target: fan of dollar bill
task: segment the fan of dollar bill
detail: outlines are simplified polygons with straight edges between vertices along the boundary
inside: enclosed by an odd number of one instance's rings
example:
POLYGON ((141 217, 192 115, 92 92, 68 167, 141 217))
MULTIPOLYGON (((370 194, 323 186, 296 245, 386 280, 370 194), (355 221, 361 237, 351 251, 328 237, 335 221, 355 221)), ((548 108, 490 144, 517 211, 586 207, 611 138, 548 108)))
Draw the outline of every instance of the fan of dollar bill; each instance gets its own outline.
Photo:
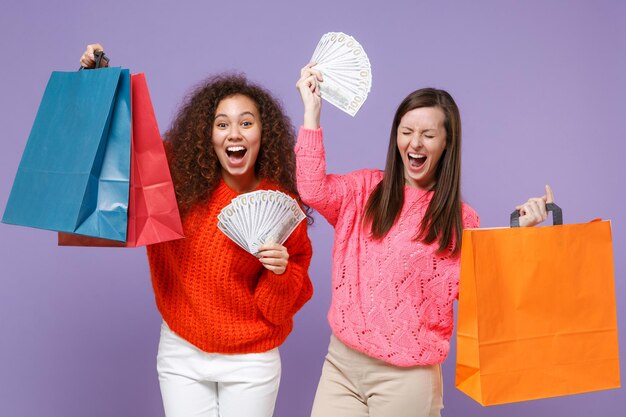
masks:
POLYGON ((319 70, 323 76, 323 81, 320 85, 321 97, 352 116, 356 114, 365 101, 370 90, 372 81, 370 62, 363 48, 352 36, 339 32, 329 32, 322 36, 310 61, 316 64, 312 67, 319 70))
POLYGON ((283 244, 301 221, 306 217, 296 200, 288 195, 278 191, 268 190, 261 190, 239 195, 233 199, 230 204, 223 208, 218 216, 218 228, 227 236, 245 250, 254 255, 259 252, 259 246, 265 243, 276 243, 283 244))

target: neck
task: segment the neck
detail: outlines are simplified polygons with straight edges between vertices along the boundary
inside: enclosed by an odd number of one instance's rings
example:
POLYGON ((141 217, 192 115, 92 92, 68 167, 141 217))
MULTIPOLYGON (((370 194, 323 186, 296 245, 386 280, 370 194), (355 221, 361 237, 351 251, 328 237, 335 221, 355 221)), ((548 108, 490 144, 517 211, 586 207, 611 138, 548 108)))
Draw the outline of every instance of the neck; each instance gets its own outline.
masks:
POLYGON ((429 191, 434 190, 434 189, 436 185, 436 181, 434 180, 424 183, 418 183, 411 179, 407 177, 405 177, 405 185, 425 191, 429 191))
POLYGON ((223 170, 222 173, 222 177, 227 186, 233 190, 238 193, 244 193, 252 191, 259 185, 260 181, 253 172, 248 175, 236 176, 231 175, 223 170))

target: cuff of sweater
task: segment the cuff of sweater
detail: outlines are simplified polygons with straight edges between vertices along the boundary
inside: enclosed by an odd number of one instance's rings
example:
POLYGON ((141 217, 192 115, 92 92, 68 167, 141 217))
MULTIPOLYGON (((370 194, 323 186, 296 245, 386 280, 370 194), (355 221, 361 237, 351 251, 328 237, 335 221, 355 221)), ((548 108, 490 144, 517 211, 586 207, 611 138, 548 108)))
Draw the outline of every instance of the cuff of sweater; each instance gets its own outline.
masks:
POLYGON ((281 298, 290 298, 293 294, 298 294, 302 286, 302 279, 303 275, 302 267, 296 263, 292 262, 289 262, 284 273, 280 275, 268 270, 267 273, 266 285, 269 290, 268 292, 273 296, 281 298))
POLYGON ((297 146, 307 149, 313 149, 316 147, 323 145, 323 131, 321 127, 317 129, 308 129, 301 125, 298 134, 296 147, 297 146))
POLYGON ((268 321, 278 324, 290 319, 294 315, 293 307, 299 297, 304 281, 302 267, 296 264, 289 263, 284 274, 278 275, 268 270, 265 276, 257 287, 255 297, 259 308, 268 321))

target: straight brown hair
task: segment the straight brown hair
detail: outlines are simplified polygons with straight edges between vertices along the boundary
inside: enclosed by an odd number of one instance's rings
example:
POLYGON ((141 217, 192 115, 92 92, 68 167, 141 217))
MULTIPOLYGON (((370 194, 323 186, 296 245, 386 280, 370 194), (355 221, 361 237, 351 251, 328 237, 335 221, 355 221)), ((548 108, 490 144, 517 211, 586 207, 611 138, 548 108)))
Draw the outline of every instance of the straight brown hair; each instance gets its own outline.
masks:
POLYGON ((365 207, 364 226, 371 225, 371 232, 374 238, 382 239, 395 223, 401 212, 404 202, 404 189, 405 183, 403 162, 397 146, 397 130, 403 116, 409 111, 424 107, 436 107, 441 109, 445 115, 444 125, 446 133, 446 146, 438 163, 433 196, 416 233, 416 239, 428 244, 438 241, 438 252, 450 251, 453 255, 457 255, 461 249, 462 223, 462 208, 460 195, 461 141, 461 127, 460 114, 457 106, 450 94, 443 90, 431 88, 423 88, 410 93, 400 104, 393 119, 383 180, 376 186, 365 207))

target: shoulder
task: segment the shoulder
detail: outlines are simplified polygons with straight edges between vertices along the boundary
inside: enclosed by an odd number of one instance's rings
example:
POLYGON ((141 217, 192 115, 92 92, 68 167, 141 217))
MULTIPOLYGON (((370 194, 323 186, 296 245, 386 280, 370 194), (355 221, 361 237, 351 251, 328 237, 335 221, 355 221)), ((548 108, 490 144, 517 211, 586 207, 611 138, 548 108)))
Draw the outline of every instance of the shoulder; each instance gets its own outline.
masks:
POLYGON ((480 223, 480 219, 477 213, 468 203, 462 202, 462 210, 463 228, 475 228, 479 227, 480 223))
POLYGON ((383 172, 384 171, 372 169, 362 169, 360 170, 354 171, 344 176, 347 180, 356 184, 360 184, 364 188, 372 189, 382 180, 384 175, 383 172))

